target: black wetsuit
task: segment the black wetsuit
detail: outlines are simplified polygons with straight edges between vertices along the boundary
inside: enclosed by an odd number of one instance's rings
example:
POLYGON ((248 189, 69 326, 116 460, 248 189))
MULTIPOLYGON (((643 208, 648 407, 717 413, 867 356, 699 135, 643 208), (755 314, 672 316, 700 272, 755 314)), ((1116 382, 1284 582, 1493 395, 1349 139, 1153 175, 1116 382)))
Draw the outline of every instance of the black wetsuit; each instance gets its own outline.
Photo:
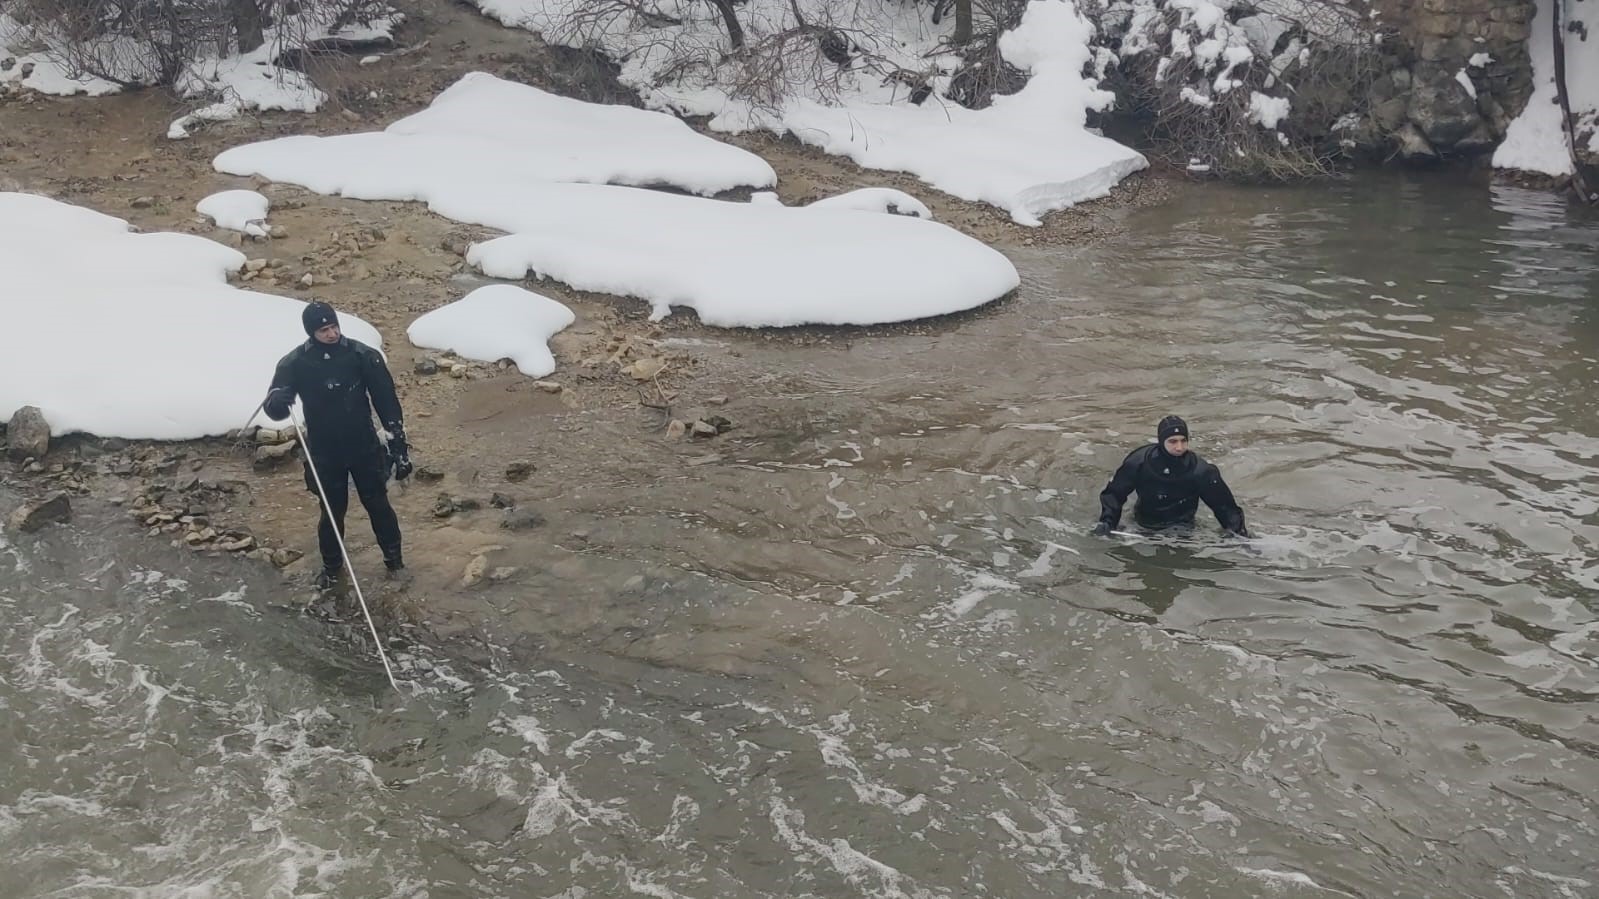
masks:
MULTIPOLYGON (((401 557, 401 536, 397 516, 387 497, 388 457, 371 420, 374 408, 387 431, 402 434, 403 420, 392 377, 380 353, 359 341, 343 338, 331 345, 309 339, 279 360, 271 388, 288 388, 301 400, 306 424, 309 461, 315 464, 334 516, 330 521, 328 507, 323 507, 318 529, 319 545, 325 568, 338 569, 343 561, 333 527, 343 534, 349 482, 354 481, 358 495, 369 516, 376 539, 386 561, 397 565, 401 557)), ((309 463, 305 473, 307 488, 318 494, 309 463)))
POLYGON ((1247 537, 1244 514, 1217 468, 1191 451, 1179 457, 1168 455, 1159 444, 1150 444, 1130 452, 1100 495, 1101 507, 1100 524, 1107 530, 1114 530, 1120 522, 1124 503, 1133 492, 1139 494, 1133 517, 1143 527, 1158 528, 1193 525, 1199 501, 1203 500, 1226 531, 1247 537))

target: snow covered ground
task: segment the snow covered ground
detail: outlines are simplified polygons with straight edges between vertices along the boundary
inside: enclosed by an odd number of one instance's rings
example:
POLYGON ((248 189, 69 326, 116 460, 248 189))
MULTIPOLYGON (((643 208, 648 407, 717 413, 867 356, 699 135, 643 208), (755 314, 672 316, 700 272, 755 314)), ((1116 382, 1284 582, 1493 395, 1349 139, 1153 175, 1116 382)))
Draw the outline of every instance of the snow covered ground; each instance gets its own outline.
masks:
POLYGON ((196 204, 196 211, 212 220, 217 227, 232 230, 259 237, 266 236, 271 230, 266 221, 270 207, 269 199, 258 192, 249 190, 228 190, 209 195, 196 204))
POLYGON ((426 109, 392 123, 386 130, 329 137, 297 136, 245 145, 217 156, 216 168, 232 174, 255 174, 300 184, 318 192, 363 199, 414 199, 431 197, 430 184, 489 173, 507 183, 561 181, 665 186, 705 195, 743 187, 767 187, 776 183, 775 171, 759 156, 699 134, 671 115, 626 107, 582 102, 479 72, 468 74, 440 94, 426 109), (394 196, 394 183, 407 180, 422 191, 413 196, 394 196))
POLYGON ((60 64, 49 54, 40 49, 34 49, 30 31, 4 13, 0 11, 0 63, 10 60, 11 66, 0 70, 0 83, 19 83, 23 86, 45 94, 65 96, 79 94, 98 96, 118 92, 121 88, 113 82, 91 77, 77 78, 70 77, 60 64))
MULTIPOLYGON (((1103 195, 1123 177, 1148 165, 1139 153, 1086 130, 1086 111, 1105 107, 1112 97, 1083 73, 1090 60, 1090 27, 1071 0, 1034 0, 1018 28, 1003 37, 1000 48, 1009 62, 1033 74, 1025 88, 981 111, 968 110, 936 94, 948 85, 953 58, 938 48, 951 23, 931 27, 926 6, 913 3, 853 7, 860 36, 885 35, 870 49, 909 71, 943 70, 928 80, 936 93, 919 106, 908 102, 908 87, 864 68, 840 70, 837 92, 802 94, 772 109, 733 100, 715 76, 665 81, 664 70, 683 54, 715 59, 726 47, 711 5, 667 4, 683 24, 630 30, 631 16, 600 17, 597 31, 573 30, 574 11, 594 8, 587 0, 474 0, 486 14, 509 25, 537 31, 549 42, 578 46, 593 42, 622 64, 622 78, 654 107, 711 117, 710 128, 732 132, 761 128, 793 135, 830 153, 847 156, 864 167, 909 172, 949 194, 1006 208, 1017 222, 1036 226, 1044 213, 1103 195)), ((750 0, 736 8, 752 41, 794 24, 789 0, 750 0)), ((809 22, 826 22, 835 12, 828 0, 805 0, 799 4, 809 22)))
MULTIPOLYGON (((0 419, 7 419, 23 405, 39 406, 55 435, 80 431, 124 438, 183 439, 220 434, 245 425, 252 410, 263 398, 278 358, 306 339, 300 320, 302 301, 232 288, 225 278, 246 262, 238 251, 199 237, 173 233, 134 234, 124 220, 34 195, 0 192, 0 270, 5 276, 0 295, 0 419)), ((380 349, 382 339, 369 324, 341 312, 345 334, 380 349)))
POLYGON ((836 202, 789 208, 766 197, 740 204, 618 185, 655 184, 705 194, 740 185, 762 186, 774 180, 770 167, 756 157, 695 133, 673 118, 640 110, 585 104, 475 73, 445 92, 426 110, 381 132, 336 138, 292 137, 225 150, 214 162, 220 171, 295 183, 315 191, 366 200, 422 201, 446 218, 499 229, 508 235, 473 247, 467 260, 491 276, 520 279, 531 273, 584 289, 644 299, 658 318, 677 306, 694 308, 708 325, 745 327, 896 322, 965 310, 991 301, 1016 288, 1020 277, 1006 256, 929 218, 925 205, 897 191, 847 195, 836 202))
MULTIPOLYGON (((1556 176, 1570 175, 1573 170, 1568 140, 1563 130, 1554 81, 1553 37, 1549 26, 1553 0, 1538 0, 1530 41, 1534 75, 1534 91, 1524 111, 1512 122, 1505 137, 1492 158, 1495 168, 1522 170, 1556 176)), ((1586 135, 1592 152, 1599 153, 1599 3, 1566 4, 1570 19, 1566 35, 1567 85, 1572 110, 1577 119, 1579 139, 1586 135), (1578 37, 1586 33, 1586 41, 1578 37)))
POLYGON ((557 366, 548 345, 549 338, 575 322, 575 315, 568 307, 554 300, 508 283, 478 288, 459 300, 422 315, 409 326, 407 336, 418 347, 451 351, 464 358, 490 362, 510 358, 524 375, 539 378, 551 374, 557 366))

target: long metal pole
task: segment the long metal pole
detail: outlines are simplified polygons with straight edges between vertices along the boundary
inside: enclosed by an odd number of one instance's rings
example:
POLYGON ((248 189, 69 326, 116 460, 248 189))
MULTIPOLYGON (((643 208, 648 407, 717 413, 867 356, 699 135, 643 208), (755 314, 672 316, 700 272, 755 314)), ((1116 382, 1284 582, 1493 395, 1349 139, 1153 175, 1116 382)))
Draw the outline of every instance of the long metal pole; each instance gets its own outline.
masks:
POLYGON ((297 434, 308 466, 313 476, 323 507, 331 525, 350 576, 356 595, 389 681, 397 692, 402 692, 396 679, 357 578, 347 549, 318 471, 314 462, 306 436, 299 422, 290 417, 297 434))

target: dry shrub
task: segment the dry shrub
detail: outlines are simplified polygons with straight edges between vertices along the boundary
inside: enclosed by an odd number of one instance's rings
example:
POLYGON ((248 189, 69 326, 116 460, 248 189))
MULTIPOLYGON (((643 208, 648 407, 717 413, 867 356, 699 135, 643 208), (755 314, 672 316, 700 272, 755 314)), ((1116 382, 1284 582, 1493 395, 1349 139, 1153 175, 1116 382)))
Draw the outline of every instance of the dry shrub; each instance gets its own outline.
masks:
POLYGON ((1328 0, 1303 0, 1294 6, 1294 17, 1278 16, 1279 33, 1266 35, 1272 45, 1260 46, 1258 34, 1251 36, 1251 58, 1231 65, 1225 58, 1203 58, 1194 50, 1204 41, 1218 39, 1240 47, 1247 31, 1238 23, 1260 13, 1260 8, 1242 3, 1227 10, 1225 20, 1208 33, 1163 0, 1155 0, 1160 14, 1143 19, 1130 15, 1126 3, 1113 3, 1098 9, 1101 45, 1118 53, 1120 63, 1109 72, 1106 85, 1116 93, 1119 113, 1144 122, 1153 154, 1167 163, 1235 180, 1283 182, 1324 177, 1335 173, 1349 145, 1336 130, 1336 123, 1364 117, 1371 83, 1379 71, 1378 40, 1348 5, 1328 0), (1273 130, 1251 115, 1251 94, 1290 100, 1290 113, 1273 130))
POLYGON ((271 28, 276 44, 273 56, 300 67, 306 54, 333 49, 333 42, 318 42, 318 35, 326 28, 369 23, 391 12, 381 0, 3 0, 0 9, 24 25, 74 77, 96 77, 127 87, 173 85, 196 60, 259 49, 271 28))

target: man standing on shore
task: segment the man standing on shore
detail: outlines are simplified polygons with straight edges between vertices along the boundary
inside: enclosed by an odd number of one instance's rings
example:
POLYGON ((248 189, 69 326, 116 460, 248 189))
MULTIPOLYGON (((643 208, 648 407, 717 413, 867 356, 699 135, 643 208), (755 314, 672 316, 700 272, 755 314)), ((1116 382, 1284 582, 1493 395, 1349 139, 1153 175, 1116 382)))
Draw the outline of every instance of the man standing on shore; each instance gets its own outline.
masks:
POLYGON ((1193 525, 1199 501, 1203 500, 1226 531, 1237 536, 1248 537, 1244 514, 1217 468, 1189 450, 1189 428, 1182 418, 1173 415, 1162 418, 1157 427, 1157 443, 1140 447, 1128 455, 1100 495, 1101 513, 1093 534, 1103 536, 1115 529, 1120 522, 1124 503, 1133 492, 1139 494, 1133 517, 1141 526, 1154 529, 1193 525))
POLYGON ((391 577, 404 573, 398 518, 387 496, 386 483, 391 467, 395 480, 404 480, 412 471, 403 426, 403 417, 392 377, 379 351, 342 335, 334 308, 323 301, 312 301, 303 311, 302 320, 308 339, 279 361, 262 411, 273 421, 289 418, 295 398, 301 400, 306 429, 306 483, 311 492, 323 499, 318 531, 323 567, 316 584, 325 590, 336 583, 345 563, 338 538, 343 536, 351 480, 370 519, 376 539, 391 577), (386 452, 372 423, 373 410, 389 435, 386 452))

